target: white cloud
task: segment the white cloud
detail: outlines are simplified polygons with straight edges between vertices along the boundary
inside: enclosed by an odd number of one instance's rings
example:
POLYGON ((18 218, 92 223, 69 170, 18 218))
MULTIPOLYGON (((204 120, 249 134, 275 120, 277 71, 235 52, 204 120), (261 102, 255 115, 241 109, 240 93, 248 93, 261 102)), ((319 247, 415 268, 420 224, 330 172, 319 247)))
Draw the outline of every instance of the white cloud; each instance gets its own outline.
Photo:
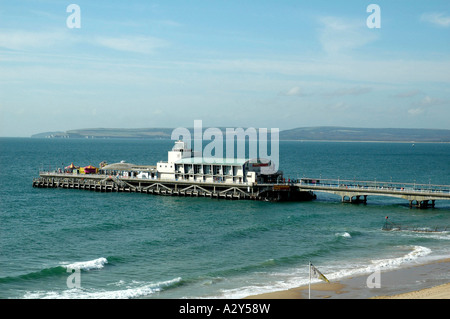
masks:
POLYGON ((393 97, 402 98, 406 98, 413 97, 421 93, 421 91, 416 89, 415 89, 413 90, 412 90, 404 92, 400 92, 396 94, 393 95, 393 97))
POLYGON ((168 46, 168 42, 164 40, 158 38, 145 36, 136 36, 132 37, 99 37, 94 40, 93 43, 111 49, 121 51, 131 52, 136 53, 149 54, 154 53, 156 49, 168 46))
POLYGON ((419 115, 423 113, 424 113, 425 110, 422 108, 413 108, 415 109, 410 109, 408 110, 408 114, 412 115, 413 116, 419 115))
POLYGON ((429 96, 425 96, 422 100, 417 103, 417 105, 424 107, 439 105, 440 105, 446 102, 445 101, 441 99, 437 98, 433 98, 429 96))
POLYGON ((162 39, 148 36, 114 37, 99 36, 94 38, 90 37, 83 37, 71 34, 67 31, 48 31, 50 32, 15 30, 17 31, 7 30, 0 30, 0 48, 23 51, 30 50, 45 49, 49 48, 55 51, 59 47, 78 44, 97 45, 110 49, 127 52, 147 54, 153 53, 160 48, 166 47, 170 44, 162 39))
POLYGON ((349 57, 341 58, 318 57, 299 59, 289 58, 257 59, 202 60, 171 62, 172 66, 181 69, 191 69, 199 71, 254 74, 263 76, 266 74, 296 76, 303 78, 311 76, 328 81, 343 81, 398 84, 403 84, 433 82, 449 83, 450 63, 447 59, 437 59, 433 61, 416 59, 394 59, 390 60, 382 59, 377 60, 349 57))
POLYGON ((178 22, 173 20, 156 20, 155 22, 163 26, 174 27, 181 27, 184 25, 178 22))
POLYGON ((439 13, 433 12, 435 13, 425 13, 421 15, 421 21, 423 21, 442 27, 450 27, 450 16, 446 15, 443 13, 439 13))
POLYGON ((332 109, 338 111, 345 111, 349 109, 350 107, 351 106, 347 103, 343 102, 339 102, 331 106, 332 109))
POLYGON ((36 32, 24 31, 0 30, 0 48, 4 48, 12 50, 24 50, 40 48, 51 47, 57 43, 61 41, 67 40, 67 35, 63 32, 36 32))
POLYGON ((321 26, 319 30, 319 40, 323 48, 327 53, 332 54, 340 53, 355 49, 363 46, 378 39, 377 34, 373 32, 365 26, 365 21, 345 20, 341 18, 333 17, 323 17, 319 19, 321 26))
POLYGON ((422 114, 431 108, 435 106, 438 106, 446 103, 446 101, 438 98, 433 98, 427 95, 422 99, 419 101, 414 103, 413 105, 414 107, 408 110, 408 114, 415 116, 418 115, 422 114))
POLYGON ((372 88, 368 87, 351 87, 353 88, 349 88, 339 89, 335 91, 327 93, 324 93, 325 96, 330 97, 338 97, 348 95, 356 96, 368 93, 372 91, 372 88))
POLYGON ((290 96, 303 96, 305 95, 300 88, 301 87, 295 86, 288 90, 288 91, 280 93, 281 95, 290 96))

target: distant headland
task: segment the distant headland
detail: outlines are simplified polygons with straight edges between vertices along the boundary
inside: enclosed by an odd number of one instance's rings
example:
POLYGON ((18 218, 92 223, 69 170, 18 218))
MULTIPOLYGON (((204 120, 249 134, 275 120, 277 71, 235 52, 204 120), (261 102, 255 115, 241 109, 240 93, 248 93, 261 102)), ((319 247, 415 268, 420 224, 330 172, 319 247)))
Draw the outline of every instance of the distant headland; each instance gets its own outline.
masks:
MULTIPOLYGON (((280 130, 279 135, 280 140, 315 141, 343 141, 366 142, 405 142, 418 143, 423 142, 446 143, 450 143, 450 130, 442 129, 422 129, 400 128, 358 128, 348 127, 323 126, 319 127, 303 127, 285 130, 280 130)), ((80 129, 64 131, 39 133, 31 136, 33 138, 118 138, 143 139, 171 139, 171 135, 174 128, 138 128, 134 129, 118 128, 93 128, 89 129, 80 129)), ((224 133, 226 128, 220 128, 224 133)))

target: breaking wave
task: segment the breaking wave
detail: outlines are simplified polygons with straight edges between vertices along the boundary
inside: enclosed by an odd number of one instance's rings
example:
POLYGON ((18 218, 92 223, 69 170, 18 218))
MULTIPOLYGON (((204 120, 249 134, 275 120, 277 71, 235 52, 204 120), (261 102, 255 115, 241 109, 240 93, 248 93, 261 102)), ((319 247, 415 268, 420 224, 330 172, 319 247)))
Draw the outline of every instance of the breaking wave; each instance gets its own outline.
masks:
POLYGON ((15 276, 11 276, 0 278, 0 283, 9 283, 17 281, 28 280, 38 280, 44 278, 55 276, 67 275, 67 270, 72 269, 85 271, 96 270, 102 269, 108 262, 107 258, 102 257, 100 258, 88 261, 77 262, 69 264, 65 262, 61 262, 59 266, 44 268, 43 269, 25 274, 15 276))
POLYGON ((97 269, 102 269, 108 262, 107 258, 102 257, 100 258, 88 261, 78 262, 66 265, 62 265, 67 269, 76 269, 83 270, 87 271, 97 269))
POLYGON ((336 233, 335 236, 337 237, 348 238, 352 238, 351 234, 347 232, 344 232, 340 233, 336 233))
MULTIPOLYGON (((175 287, 181 283, 181 277, 178 277, 171 280, 154 283, 132 283, 123 289, 106 291, 108 290, 88 289, 79 288, 75 289, 69 289, 61 291, 41 291, 27 292, 24 297, 26 299, 127 299, 140 298, 154 294, 170 287, 175 287)), ((116 286, 123 286, 124 282, 119 282, 116 286)))

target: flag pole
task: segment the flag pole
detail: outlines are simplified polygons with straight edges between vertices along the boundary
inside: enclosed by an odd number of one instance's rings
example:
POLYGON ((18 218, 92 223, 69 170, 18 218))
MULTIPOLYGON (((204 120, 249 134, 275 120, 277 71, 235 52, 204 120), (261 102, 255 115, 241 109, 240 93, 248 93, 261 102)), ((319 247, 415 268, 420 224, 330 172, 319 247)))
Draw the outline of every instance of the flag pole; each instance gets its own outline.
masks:
POLYGON ((309 299, 311 299, 311 262, 309 262, 309 299))

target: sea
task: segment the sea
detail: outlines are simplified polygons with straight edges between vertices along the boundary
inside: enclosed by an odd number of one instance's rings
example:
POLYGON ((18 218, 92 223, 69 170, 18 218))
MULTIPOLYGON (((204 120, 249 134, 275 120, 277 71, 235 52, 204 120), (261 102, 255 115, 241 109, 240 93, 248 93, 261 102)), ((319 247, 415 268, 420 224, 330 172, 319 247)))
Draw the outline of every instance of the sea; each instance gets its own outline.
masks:
MULTIPOLYGON (((0 138, 0 299, 58 299, 199 298, 234 299, 308 284, 310 262, 332 282, 353 276, 368 276, 376 271, 393 270, 450 257, 450 202, 438 199, 434 208, 422 209, 410 208, 408 201, 400 198, 369 196, 366 204, 342 203, 338 195, 317 193, 317 200, 302 202, 275 202, 163 196, 137 193, 104 193, 81 190, 32 188, 32 180, 38 176, 40 170, 54 170, 72 164, 98 166, 101 161, 154 165, 159 161, 167 159, 167 152, 174 145, 172 140, 0 138), (382 231, 387 216, 394 223, 427 229, 449 227, 442 232, 382 231)), ((280 141, 279 148, 280 167, 286 179, 304 178, 362 180, 366 181, 450 185, 450 144, 428 143, 391 143, 280 141)), ((449 282, 450 272, 430 274, 437 281, 449 282)))

